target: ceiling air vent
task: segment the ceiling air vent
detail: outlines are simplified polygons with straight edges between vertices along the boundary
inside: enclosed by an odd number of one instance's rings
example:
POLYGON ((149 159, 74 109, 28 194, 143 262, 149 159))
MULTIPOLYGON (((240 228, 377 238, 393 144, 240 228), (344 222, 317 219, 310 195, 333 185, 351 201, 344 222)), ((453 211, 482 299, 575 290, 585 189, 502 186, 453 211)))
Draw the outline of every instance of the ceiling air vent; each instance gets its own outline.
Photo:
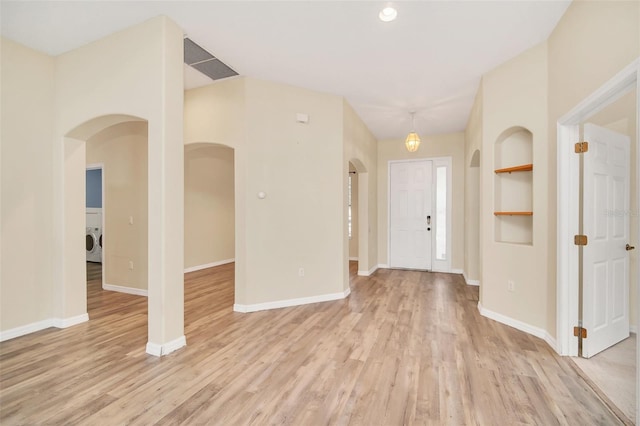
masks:
POLYGON ((208 52, 189 38, 184 38, 184 62, 190 66, 204 74, 213 80, 217 80, 238 75, 238 73, 208 52))

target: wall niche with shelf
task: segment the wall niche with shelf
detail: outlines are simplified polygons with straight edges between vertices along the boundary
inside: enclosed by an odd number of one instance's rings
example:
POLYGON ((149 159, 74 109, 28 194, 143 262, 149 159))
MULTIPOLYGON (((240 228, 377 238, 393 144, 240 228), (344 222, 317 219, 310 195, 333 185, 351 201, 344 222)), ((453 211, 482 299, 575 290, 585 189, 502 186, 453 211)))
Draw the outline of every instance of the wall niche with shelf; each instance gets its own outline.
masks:
POLYGON ((494 148, 495 156, 494 191, 495 241, 500 242, 533 245, 533 134, 524 127, 513 127, 506 130, 497 138, 494 148))

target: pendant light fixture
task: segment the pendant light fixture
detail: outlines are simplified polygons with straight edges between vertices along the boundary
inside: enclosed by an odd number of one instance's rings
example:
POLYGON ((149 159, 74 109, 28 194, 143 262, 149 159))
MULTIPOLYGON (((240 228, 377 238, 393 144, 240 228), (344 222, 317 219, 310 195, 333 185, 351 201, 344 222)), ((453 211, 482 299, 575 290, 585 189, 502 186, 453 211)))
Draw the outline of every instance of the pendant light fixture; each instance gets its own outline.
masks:
POLYGON ((420 144, 420 138, 415 131, 414 119, 415 111, 410 112, 411 116, 412 124, 412 131, 408 135, 405 141, 406 149, 410 152, 416 152, 420 144))

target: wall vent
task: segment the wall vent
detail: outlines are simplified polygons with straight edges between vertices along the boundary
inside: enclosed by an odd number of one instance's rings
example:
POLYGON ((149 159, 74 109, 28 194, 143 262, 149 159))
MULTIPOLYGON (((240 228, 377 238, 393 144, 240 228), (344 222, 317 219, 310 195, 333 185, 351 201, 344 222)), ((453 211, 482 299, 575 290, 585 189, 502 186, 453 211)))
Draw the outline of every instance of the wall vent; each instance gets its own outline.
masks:
POLYGON ((189 38, 184 38, 184 61, 185 63, 213 80, 217 80, 238 75, 238 73, 189 38))

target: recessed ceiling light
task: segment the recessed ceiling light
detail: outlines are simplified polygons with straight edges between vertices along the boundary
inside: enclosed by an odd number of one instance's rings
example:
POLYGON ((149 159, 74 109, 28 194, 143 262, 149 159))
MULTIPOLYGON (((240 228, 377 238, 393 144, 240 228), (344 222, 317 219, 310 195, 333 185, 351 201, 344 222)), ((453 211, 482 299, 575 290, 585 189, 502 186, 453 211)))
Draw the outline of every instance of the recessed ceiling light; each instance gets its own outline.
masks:
POLYGON ((397 11, 395 8, 391 7, 385 7, 379 14, 379 19, 383 21, 384 22, 389 22, 395 20, 397 16, 397 11))

